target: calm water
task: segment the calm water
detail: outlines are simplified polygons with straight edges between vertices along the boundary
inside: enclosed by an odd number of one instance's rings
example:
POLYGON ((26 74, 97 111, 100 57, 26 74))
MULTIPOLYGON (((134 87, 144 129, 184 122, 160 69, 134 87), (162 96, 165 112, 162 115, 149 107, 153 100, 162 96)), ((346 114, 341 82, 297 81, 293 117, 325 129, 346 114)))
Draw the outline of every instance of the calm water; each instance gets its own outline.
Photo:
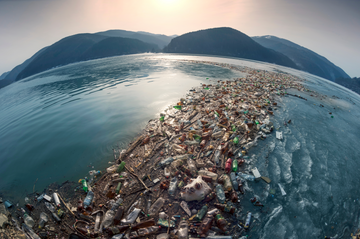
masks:
POLYGON ((254 238, 322 238, 327 235, 342 237, 347 236, 359 225, 360 165, 359 158, 360 126, 360 97, 340 86, 306 73, 282 67, 257 62, 214 57, 158 54, 144 54, 109 58, 79 63, 54 69, 23 80, 0 90, 0 195, 15 202, 22 201, 25 194, 31 192, 36 181, 36 189, 41 189, 53 181, 76 180, 87 175, 89 169, 104 169, 113 158, 112 149, 125 147, 143 128, 150 119, 158 117, 160 112, 186 94, 190 88, 210 80, 229 79, 243 76, 238 72, 210 65, 178 61, 180 59, 201 60, 234 64, 265 70, 282 70, 308 79, 307 86, 329 96, 321 100, 302 93, 308 101, 289 96, 279 100, 280 105, 273 120, 276 128, 284 134, 284 141, 279 141, 272 135, 251 150, 251 159, 245 170, 257 166, 261 174, 272 178, 272 184, 248 182, 248 190, 241 202, 243 210, 239 218, 244 219, 248 209, 254 213, 253 227, 248 233, 254 238), (250 204, 249 199, 255 195, 266 205, 261 211, 250 204), (288 194, 282 197, 277 183, 281 184, 288 194), (290 118, 293 122, 286 127, 282 123, 290 118), (274 196, 268 192, 274 188, 274 196))

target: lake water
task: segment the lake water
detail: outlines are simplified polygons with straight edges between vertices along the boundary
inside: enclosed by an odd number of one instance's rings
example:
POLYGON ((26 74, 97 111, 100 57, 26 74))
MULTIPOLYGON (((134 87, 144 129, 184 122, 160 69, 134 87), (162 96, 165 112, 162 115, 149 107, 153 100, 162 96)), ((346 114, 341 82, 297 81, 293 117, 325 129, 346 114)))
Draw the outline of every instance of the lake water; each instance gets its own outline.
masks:
POLYGON ((0 194, 3 198, 22 203, 26 193, 31 193, 36 181, 36 189, 41 190, 54 181, 77 180, 86 176, 91 169, 104 169, 113 158, 113 149, 123 148, 138 135, 150 119, 159 117, 159 113, 185 95, 192 87, 215 80, 225 80, 244 76, 239 72, 207 64, 195 64, 184 60, 194 60, 226 63, 272 71, 279 69, 307 79, 307 87, 328 96, 321 98, 310 97, 310 93, 301 93, 308 101, 290 96, 281 98, 279 107, 272 119, 277 129, 283 132, 284 141, 275 140, 274 133, 250 151, 251 159, 245 170, 257 166, 261 174, 273 179, 269 186, 262 182, 248 184, 249 188, 241 203, 243 220, 248 209, 255 215, 251 230, 248 234, 256 238, 321 238, 325 235, 346 237, 359 226, 360 206, 359 198, 360 166, 359 156, 360 128, 360 97, 347 89, 310 74, 287 68, 259 62, 217 57, 168 54, 142 54, 108 58, 78 63, 53 69, 22 80, 0 90, 0 194), (251 205, 249 199, 254 196, 258 197, 265 206, 262 210, 251 205), (278 183, 282 185, 287 193, 285 197, 281 196, 278 183), (286 127, 282 123, 290 118, 293 122, 286 127), (269 194, 272 188, 276 194, 269 194))

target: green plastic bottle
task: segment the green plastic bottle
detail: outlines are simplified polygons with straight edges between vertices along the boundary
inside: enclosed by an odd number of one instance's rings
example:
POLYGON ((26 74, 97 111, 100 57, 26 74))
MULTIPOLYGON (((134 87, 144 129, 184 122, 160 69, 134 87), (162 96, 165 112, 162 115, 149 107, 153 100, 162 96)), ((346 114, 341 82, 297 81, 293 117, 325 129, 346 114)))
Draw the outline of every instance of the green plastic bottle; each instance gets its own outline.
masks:
POLYGON ((234 125, 232 125, 232 131, 235 132, 236 130, 236 126, 234 125))
POLYGON ((88 192, 88 187, 87 183, 85 179, 80 179, 79 182, 80 183, 82 184, 83 188, 84 191, 87 192, 88 192))
POLYGON ((238 168, 238 162, 235 158, 232 162, 232 170, 233 172, 237 172, 238 168))
POLYGON ((193 135, 193 136, 195 140, 200 141, 201 141, 202 137, 196 134, 193 135))
POLYGON ((195 217, 194 219, 197 221, 201 221, 202 219, 205 215, 208 210, 208 209, 207 205, 204 205, 198 212, 195 217))
POLYGON ((237 136, 233 139, 233 143, 237 145, 239 142, 239 138, 237 136))
POLYGON ((120 189, 122 184, 121 183, 120 181, 117 186, 115 191, 117 195, 118 194, 119 194, 120 189))
POLYGON ((117 170, 118 173, 120 173, 124 170, 125 166, 125 163, 126 162, 122 161, 119 166, 117 170))
POLYGON ((164 116, 161 116, 160 119, 161 122, 165 121, 164 120, 164 116))
POLYGON ((178 105, 172 107, 176 109, 178 110, 181 110, 182 108, 180 104, 180 106, 178 105))

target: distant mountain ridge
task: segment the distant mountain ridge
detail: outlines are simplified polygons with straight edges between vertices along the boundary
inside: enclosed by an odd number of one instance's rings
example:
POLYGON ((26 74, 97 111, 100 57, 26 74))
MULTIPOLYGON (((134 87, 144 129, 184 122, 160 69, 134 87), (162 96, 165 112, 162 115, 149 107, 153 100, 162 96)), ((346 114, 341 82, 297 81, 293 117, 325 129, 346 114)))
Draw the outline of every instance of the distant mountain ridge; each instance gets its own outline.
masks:
POLYGON ((273 50, 264 47, 253 40, 250 37, 239 31, 228 27, 222 27, 220 28, 214 28, 187 33, 175 38, 173 38, 168 46, 164 48, 164 52, 171 53, 209 54, 214 55, 237 57, 268 62, 298 69, 295 63, 286 56, 273 50))
POLYGON ((253 40, 265 47, 272 49, 285 55, 289 57, 296 64, 299 69, 310 73, 324 78, 333 81, 338 78, 351 78, 341 68, 335 65, 324 57, 308 49, 285 39, 280 38, 273 36, 268 35, 266 36, 260 36, 252 37, 253 40))
POLYGON ((111 37, 121 37, 128 38, 137 39, 141 41, 158 45, 159 48, 162 49, 169 44, 171 40, 174 37, 159 34, 155 34, 139 31, 141 32, 135 32, 123 30, 109 30, 107 31, 95 33, 96 34, 111 37))
POLYGON ((343 70, 332 63, 325 58, 312 51, 287 40, 272 36, 250 37, 240 31, 226 27, 202 30, 188 33, 178 36, 169 36, 144 32, 134 32, 122 30, 111 30, 102 32, 78 34, 66 37, 48 47, 44 47, 23 63, 17 66, 9 72, 4 73, 0 77, 0 88, 13 82, 55 67, 77 62, 88 60, 120 55, 149 52, 160 52, 163 47, 163 52, 176 53, 203 54, 236 57, 267 62, 302 70, 325 78, 333 81, 338 78, 346 79, 350 78, 343 70))

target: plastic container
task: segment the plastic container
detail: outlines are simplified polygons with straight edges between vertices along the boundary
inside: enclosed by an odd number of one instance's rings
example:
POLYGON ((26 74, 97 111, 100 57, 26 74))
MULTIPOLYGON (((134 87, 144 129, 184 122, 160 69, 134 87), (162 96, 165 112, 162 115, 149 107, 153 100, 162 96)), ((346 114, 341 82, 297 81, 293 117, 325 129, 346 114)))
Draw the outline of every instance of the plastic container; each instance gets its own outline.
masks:
POLYGON ((87 195, 84 200, 83 204, 85 209, 90 206, 92 202, 94 197, 94 193, 91 191, 90 190, 87 194, 87 195))
POLYGON ((27 232, 31 237, 33 239, 41 239, 32 229, 32 228, 27 225, 25 224, 27 223, 23 223, 22 226, 23 231, 27 232))
POLYGON ((218 146, 217 150, 215 152, 214 160, 217 166, 218 165, 219 165, 220 156, 221 152, 221 146, 218 146))
POLYGON ((193 160, 189 158, 187 162, 188 164, 189 170, 194 174, 196 174, 197 170, 197 168, 195 164, 194 160, 193 160))
POLYGON ((126 224, 130 224, 134 223, 136 219, 141 211, 141 209, 137 208, 135 208, 125 219, 121 220, 121 223, 126 224))
POLYGON ((60 207, 60 201, 58 196, 56 192, 53 193, 54 202, 57 207, 60 207))
POLYGON ((223 174, 221 177, 221 180, 222 178, 224 182, 223 184, 224 190, 229 191, 231 191, 233 189, 232 184, 230 178, 227 174, 223 174))
POLYGON ((215 189, 216 191, 217 198, 220 203, 225 203, 225 194, 223 188, 220 184, 218 184, 215 189))
POLYGON ((205 204, 197 213, 194 219, 194 220, 199 221, 201 221, 206 214, 207 210, 208 212, 208 208, 205 204))
POLYGON ((125 164, 126 164, 123 160, 119 165, 117 169, 117 172, 120 173, 124 170, 125 166, 125 164))
POLYGON ((199 170, 198 173, 200 175, 204 175, 212 178, 213 181, 216 181, 218 177, 219 176, 215 173, 209 171, 203 170, 199 170))
POLYGON ((255 179, 256 178, 252 175, 247 174, 240 172, 238 172, 238 176, 239 176, 244 179, 248 181, 254 181, 255 179))
POLYGON ((250 212, 248 212, 244 227, 246 229, 248 229, 250 225, 252 213, 250 212))
POLYGON ((170 164, 170 163, 174 161, 174 158, 173 157, 169 157, 159 163, 159 166, 162 167, 163 167, 170 164))
POLYGON ((168 192, 170 196, 174 196, 175 192, 176 192, 177 182, 178 182, 177 177, 175 177, 171 179, 170 184, 168 191, 168 192))
POLYGON ((237 179, 236 181, 236 177, 235 172, 231 172, 230 175, 230 179, 234 190, 237 191, 238 191, 238 189, 239 185, 237 179))
POLYGON ((184 219, 180 222, 178 231, 177 233, 178 239, 187 239, 188 237, 188 224, 186 220, 184 219))
POLYGON ((103 220, 100 225, 100 230, 101 232, 104 228, 108 228, 112 223, 115 216, 115 212, 112 210, 108 210, 103 218, 103 220))
POLYGON ((228 173, 231 171, 232 167, 232 159, 230 158, 228 158, 225 164, 225 172, 228 173))
POLYGON ((25 223, 28 227, 33 228, 33 227, 35 224, 35 222, 31 216, 30 217, 22 207, 21 210, 23 213, 23 218, 25 223))
POLYGON ((161 197, 160 196, 150 208, 148 212, 149 216, 152 217, 156 215, 164 204, 165 203, 165 199, 161 197))
POLYGON ((170 176, 170 171, 168 167, 165 167, 164 170, 164 176, 167 178, 171 177, 170 176))
POLYGON ((47 214, 45 212, 41 212, 40 217, 38 224, 40 229, 44 227, 45 223, 48 222, 49 218, 47 214))

